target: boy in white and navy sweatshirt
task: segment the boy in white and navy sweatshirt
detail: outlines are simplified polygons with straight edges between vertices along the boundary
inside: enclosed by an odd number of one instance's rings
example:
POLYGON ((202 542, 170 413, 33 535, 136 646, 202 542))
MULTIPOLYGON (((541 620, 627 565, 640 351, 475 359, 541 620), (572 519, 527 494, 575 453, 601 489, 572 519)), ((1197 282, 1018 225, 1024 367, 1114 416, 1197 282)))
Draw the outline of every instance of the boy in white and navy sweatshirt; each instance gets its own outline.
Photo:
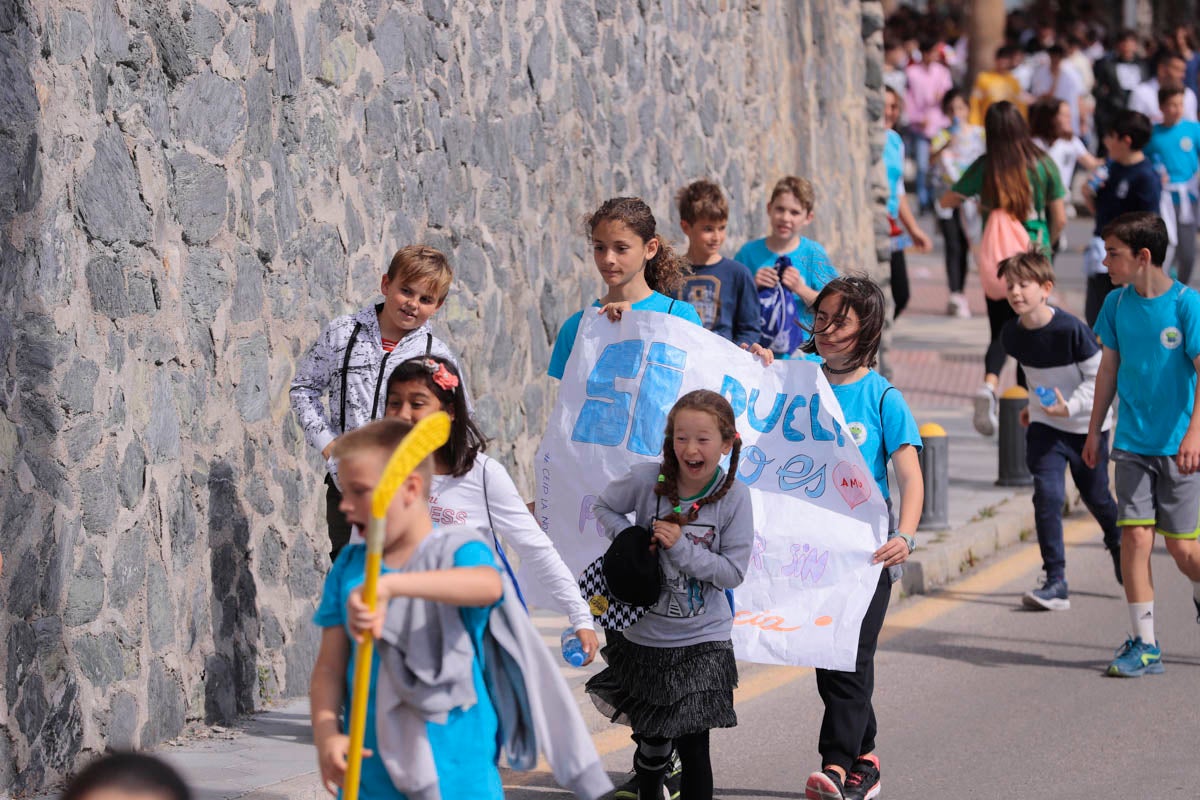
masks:
POLYGON ((1108 432, 1112 423, 1111 412, 1104 421, 1098 463, 1089 469, 1082 458, 1102 352, 1092 331, 1078 318, 1046 303, 1055 283, 1052 265, 1040 252, 1026 252, 1005 260, 999 265, 998 274, 1007 284, 1007 300, 1019 317, 1007 323, 1000 334, 1004 350, 1023 367, 1032 392, 1021 421, 1027 425, 1026 460, 1033 477, 1036 531, 1046 575, 1044 585, 1023 595, 1023 605, 1034 609, 1063 610, 1069 607, 1062 519, 1065 496, 1065 470, 1067 466, 1084 502, 1103 530, 1105 545, 1112 556, 1116 578, 1120 583, 1120 534, 1117 524, 1117 508, 1108 483, 1108 432))

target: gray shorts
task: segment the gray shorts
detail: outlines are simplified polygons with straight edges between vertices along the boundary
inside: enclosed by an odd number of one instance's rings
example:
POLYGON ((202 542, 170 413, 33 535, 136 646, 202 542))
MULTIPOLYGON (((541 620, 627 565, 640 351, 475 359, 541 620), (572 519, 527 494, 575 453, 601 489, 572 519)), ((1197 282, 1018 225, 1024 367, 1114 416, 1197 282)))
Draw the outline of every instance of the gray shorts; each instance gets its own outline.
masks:
POLYGON ((1140 455, 1114 448, 1111 458, 1115 464, 1115 487, 1118 509, 1118 526, 1153 526, 1157 533, 1169 538, 1194 539, 1200 538, 1200 473, 1185 475, 1180 473, 1173 457, 1140 455))

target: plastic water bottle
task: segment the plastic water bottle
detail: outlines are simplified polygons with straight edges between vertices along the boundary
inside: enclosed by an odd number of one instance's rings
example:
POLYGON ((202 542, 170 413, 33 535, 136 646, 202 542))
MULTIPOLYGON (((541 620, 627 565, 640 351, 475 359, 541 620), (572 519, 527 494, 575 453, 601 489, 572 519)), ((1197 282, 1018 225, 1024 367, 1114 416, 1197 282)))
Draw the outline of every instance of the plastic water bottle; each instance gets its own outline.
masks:
POLYGON ((563 630, 560 638, 562 655, 565 661, 570 665, 574 667, 579 667, 583 666, 587 659, 587 655, 584 650, 581 642, 573 628, 569 627, 563 630))
POLYGON ((1086 183, 1094 196, 1099 191, 1107 181, 1109 177, 1109 169, 1107 163, 1098 166, 1086 183))
POLYGON ((1040 385, 1034 388, 1035 393, 1043 407, 1048 407, 1052 406, 1058 401, 1054 389, 1040 385))

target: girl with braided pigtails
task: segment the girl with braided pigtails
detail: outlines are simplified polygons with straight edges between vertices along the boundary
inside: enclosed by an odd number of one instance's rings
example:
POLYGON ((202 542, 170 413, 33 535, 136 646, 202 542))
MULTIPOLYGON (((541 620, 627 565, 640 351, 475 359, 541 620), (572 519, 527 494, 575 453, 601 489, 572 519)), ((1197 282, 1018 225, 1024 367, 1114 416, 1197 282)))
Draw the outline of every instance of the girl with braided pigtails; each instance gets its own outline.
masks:
POLYGON ((673 747, 682 762, 681 800, 707 800, 712 797, 713 781, 709 749, 709 730, 737 725, 732 696, 738 677, 731 638, 732 611, 723 591, 741 585, 752 549, 753 521, 749 489, 735 477, 741 445, 731 405, 715 391, 697 390, 680 397, 668 415, 661 463, 641 463, 607 486, 594 506, 595 516, 611 539, 630 526, 626 514, 634 513, 635 524, 653 532, 649 547, 658 553, 662 582, 658 600, 620 636, 608 641, 603 652, 609 666, 589 680, 586 688, 598 709, 613 721, 631 725, 638 746, 635 764, 638 799, 660 798, 673 747), (728 468, 720 466, 728 454, 728 468))

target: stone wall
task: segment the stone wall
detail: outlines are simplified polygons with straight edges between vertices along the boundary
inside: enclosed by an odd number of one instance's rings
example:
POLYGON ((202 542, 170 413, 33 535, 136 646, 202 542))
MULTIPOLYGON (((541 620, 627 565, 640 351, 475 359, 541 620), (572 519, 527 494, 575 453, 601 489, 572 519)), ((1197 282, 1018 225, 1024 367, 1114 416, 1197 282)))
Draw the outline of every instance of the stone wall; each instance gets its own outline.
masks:
POLYGON ((709 175, 724 184, 732 203, 730 247, 765 231, 765 195, 778 175, 810 174, 818 185, 817 237, 843 268, 877 268, 878 166, 878 81, 877 4, 832 0, 478 0, 3 0, 0 4, 0 382, 0 642, 0 785, 20 794, 52 782, 99 748, 148 746, 175 736, 188 720, 220 721, 305 689, 318 638, 309 622, 327 565, 320 459, 305 446, 286 393, 297 361, 328 318, 373 300, 381 271, 397 245, 422 241, 449 251, 458 276, 438 321, 440 332, 462 354, 483 425, 522 484, 554 391, 544 372, 553 335, 565 317, 597 293, 581 218, 610 194, 640 194, 657 210, 665 233, 679 240, 673 190, 689 179, 709 175))

